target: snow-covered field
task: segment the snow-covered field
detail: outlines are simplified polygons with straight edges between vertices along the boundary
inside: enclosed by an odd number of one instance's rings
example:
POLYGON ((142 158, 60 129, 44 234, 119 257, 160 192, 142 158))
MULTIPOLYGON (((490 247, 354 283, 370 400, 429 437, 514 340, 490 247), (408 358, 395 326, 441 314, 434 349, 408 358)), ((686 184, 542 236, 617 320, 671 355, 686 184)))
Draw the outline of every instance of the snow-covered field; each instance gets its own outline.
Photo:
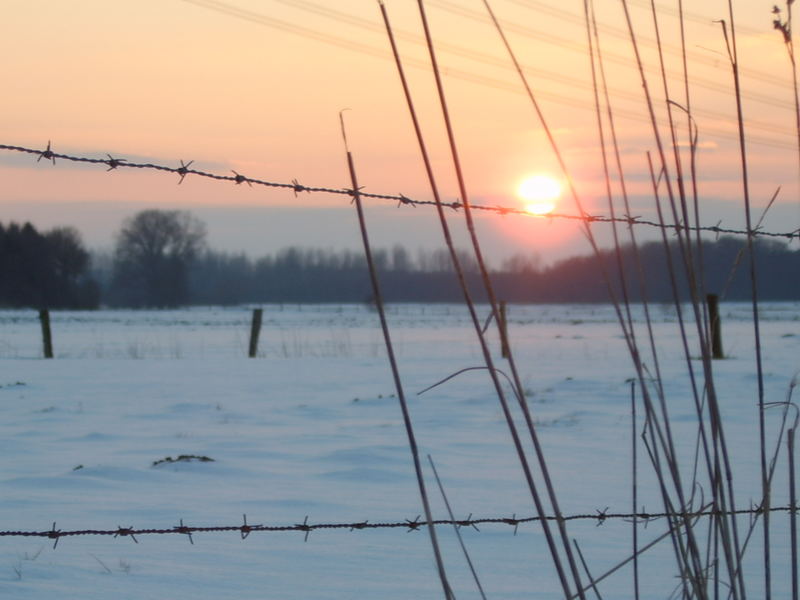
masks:
MULTIPOLYGON (((55 360, 42 360, 38 315, 32 311, 0 311, 0 530, 64 530, 205 526, 251 524, 276 525, 404 521, 422 512, 407 442, 375 312, 361 306, 265 306, 259 358, 248 360, 249 308, 52 313, 55 360), (152 463, 183 454, 211 457, 214 462, 152 463)), ((395 529, 314 529, 305 541, 303 532, 256 532, 243 540, 238 532, 186 535, 141 535, 137 537, 79 536, 53 540, 31 537, 0 537, 0 597, 17 599, 74 598, 90 599, 441 598, 427 532, 395 529)), ((630 379, 634 373, 611 306, 510 306, 510 334, 562 508, 566 515, 631 510, 631 448, 630 379)), ((534 508, 487 372, 471 370, 418 397, 417 392, 463 368, 483 365, 474 333, 462 306, 390 306, 390 322, 421 453, 432 455, 457 518, 534 516, 534 508)), ((752 321, 749 304, 723 304, 723 341, 728 359, 713 363, 731 448, 740 508, 758 500, 760 490, 757 399, 752 321)), ((560 589, 539 524, 492 524, 460 529, 489 598, 559 598, 560 589)), ((688 474, 694 457, 696 423, 673 308, 657 306, 655 329, 675 434, 688 474)), ((782 402, 800 366, 800 303, 763 304, 762 327, 767 402, 782 402)), ((621 520, 568 522, 595 577, 631 554, 631 523, 621 520)), ((668 538, 642 557, 643 598, 667 598, 677 585, 672 548, 668 538)), ((450 582, 459 598, 479 598, 451 527, 439 527, 450 582)), ((777 597, 787 597, 790 582, 787 514, 773 515, 773 576, 777 597)), ((653 513, 663 509, 640 447, 640 505, 653 513)), ((748 584, 756 598, 762 585, 760 527, 748 545, 748 584)), ((606 598, 631 598, 631 569, 625 567, 601 584, 606 598)), ((788 504, 786 460, 782 449, 775 478, 774 506, 788 504)), ((448 518, 444 504, 426 465, 435 518, 448 518)), ((639 527, 641 545, 665 532, 664 520, 639 527)), ((775 443, 780 409, 768 413, 768 440, 775 443)))

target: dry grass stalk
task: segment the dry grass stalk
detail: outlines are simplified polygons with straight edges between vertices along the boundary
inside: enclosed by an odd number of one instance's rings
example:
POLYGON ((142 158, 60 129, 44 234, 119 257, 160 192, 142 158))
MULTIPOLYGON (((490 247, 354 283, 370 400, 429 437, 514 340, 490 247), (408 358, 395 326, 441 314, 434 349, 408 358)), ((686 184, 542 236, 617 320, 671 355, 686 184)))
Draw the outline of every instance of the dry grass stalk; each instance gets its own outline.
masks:
MULTIPOLYGON (((380 2, 381 9, 411 117, 435 203, 444 238, 481 348, 485 364, 490 375, 526 479, 527 484, 539 517, 545 517, 547 512, 534 482, 532 473, 515 423, 489 349, 480 320, 468 289, 460 259, 455 249, 434 175, 410 91, 398 52, 385 6, 380 2)), ((560 582, 566 597, 570 596, 570 586, 549 524, 545 518, 541 520, 543 531, 560 582)), ((431 57, 437 79, 439 74, 436 68, 435 54, 431 51, 431 57)), ((420 12, 424 17, 424 7, 420 2, 420 12)), ((559 521, 560 529, 563 532, 563 522, 559 521)), ((496 309, 493 314, 497 322, 496 309)), ((569 541, 564 542, 569 549, 569 541)), ((429 31, 425 28, 430 41, 429 31)), ((573 573, 577 573, 574 566, 573 573)), ((432 50, 430 42, 428 47, 432 50)))
POLYGON ((355 167, 352 156, 348 148, 343 119, 340 112, 343 139, 346 150, 348 168, 352 186, 352 191, 373 292, 374 303, 378 312, 397 395, 401 410, 414 465, 416 476, 438 572, 446 600, 454 600, 454 596, 448 581, 437 537, 422 470, 418 447, 401 380, 386 316, 382 293, 370 244, 355 167))

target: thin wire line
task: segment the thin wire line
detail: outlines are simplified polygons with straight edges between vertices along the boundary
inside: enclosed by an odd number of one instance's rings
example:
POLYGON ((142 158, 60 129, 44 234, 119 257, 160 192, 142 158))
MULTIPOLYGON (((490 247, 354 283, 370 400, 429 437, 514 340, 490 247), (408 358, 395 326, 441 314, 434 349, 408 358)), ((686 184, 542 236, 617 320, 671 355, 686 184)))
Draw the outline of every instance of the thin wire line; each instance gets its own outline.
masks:
MULTIPOLYGON (((245 537, 251 533, 262 532, 300 532, 307 533, 318 530, 347 530, 354 531, 388 529, 420 530, 430 524, 418 518, 383 522, 372 522, 366 521, 309 523, 307 516, 303 523, 284 525, 247 524, 246 516, 242 525, 195 526, 187 525, 181 519, 181 524, 170 528, 151 528, 119 527, 112 529, 89 529, 67 530, 57 529, 54 522, 51 529, 38 531, 10 530, 0 531, 0 537, 37 537, 57 540, 66 537, 102 536, 125 537, 156 535, 239 532, 245 537)), ((479 525, 506 525, 516 528, 520 525, 544 520, 551 521, 594 521, 599 526, 608 521, 622 520, 629 521, 635 517, 639 522, 650 522, 666 518, 694 518, 762 514, 767 511, 759 507, 731 511, 707 510, 680 512, 664 512, 610 513, 606 510, 589 513, 562 516, 496 517, 457 519, 439 519, 431 521, 431 525, 446 525, 462 527, 473 527, 479 525)), ((770 507, 768 512, 797 512, 800 506, 770 507)))
MULTIPOLYGON (((0 143, 0 150, 34 155, 38 157, 37 162, 43 159, 54 163, 56 159, 72 162, 108 166, 108 171, 125 168, 157 171, 179 175, 179 184, 189 175, 237 184, 243 183, 290 190, 296 195, 302 193, 322 193, 352 197, 353 193, 351 189, 316 186, 306 186, 293 179, 292 183, 271 181, 248 177, 233 171, 233 175, 226 175, 190 168, 193 161, 181 162, 181 166, 175 167, 152 163, 135 163, 106 154, 107 158, 97 158, 54 152, 49 144, 44 150, 0 143)), ((558 219, 580 221, 588 223, 623 223, 630 226, 639 225, 663 229, 674 229, 679 226, 682 231, 692 231, 712 233, 716 235, 737 235, 800 240, 800 229, 789 232, 772 232, 756 227, 751 231, 724 227, 720 223, 713 226, 689 226, 685 224, 669 225, 631 215, 615 217, 588 214, 580 215, 557 213, 550 213, 544 216, 532 215, 523 209, 504 205, 484 205, 471 203, 471 209, 502 215, 524 216, 530 218, 558 219)), ((362 198, 389 200, 398 202, 398 206, 436 206, 435 201, 414 199, 402 194, 385 194, 360 191, 362 198)), ((458 200, 442 204, 447 208, 458 210, 464 206, 458 200)))

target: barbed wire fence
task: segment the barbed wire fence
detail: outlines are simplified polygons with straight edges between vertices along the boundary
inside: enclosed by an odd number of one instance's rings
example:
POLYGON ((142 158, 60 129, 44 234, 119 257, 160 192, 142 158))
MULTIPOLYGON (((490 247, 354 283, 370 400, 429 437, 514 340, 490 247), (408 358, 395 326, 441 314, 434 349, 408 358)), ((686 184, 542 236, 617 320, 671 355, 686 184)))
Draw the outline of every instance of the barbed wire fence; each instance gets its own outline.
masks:
MULTIPOLYGON (((394 530, 417 531, 429 526, 469 527, 479 531, 483 525, 512 527, 515 536, 520 525, 544 521, 561 522, 585 521, 600 526, 610 521, 634 522, 645 526, 654 521, 669 519, 667 535, 681 522, 686 523, 700 518, 750 516, 752 522, 760 516, 775 513, 787 513, 794 519, 800 508, 793 497, 789 505, 776 506, 754 505, 747 509, 722 510, 705 506, 698 510, 680 510, 660 512, 609 512, 609 507, 590 513, 564 515, 516 516, 506 517, 498 516, 475 518, 471 514, 465 519, 439 519, 428 521, 420 518, 373 522, 366 520, 354 522, 310 522, 307 515, 302 523, 265 525, 248 523, 246 514, 239 524, 203 526, 188 525, 181 518, 178 525, 165 528, 122 526, 110 529, 59 529, 54 521, 49 529, 36 531, 10 530, 0 531, 0 538, 39 538, 52 540, 54 550, 62 538, 97 536, 116 538, 129 538, 137 544, 139 537, 158 535, 184 535, 194 545, 194 534, 213 534, 238 533, 243 541, 254 533, 303 533, 305 542, 314 531, 339 531, 394 530)), ((305 193, 338 195, 354 198, 357 194, 364 198, 397 202, 397 207, 437 206, 435 201, 414 199, 403 194, 382 194, 337 187, 304 185, 295 179, 290 182, 279 182, 249 177, 232 170, 230 175, 192 168, 194 161, 179 160, 180 166, 171 166, 149 162, 136 162, 106 154, 104 158, 55 152, 49 141, 44 150, 0 143, 0 150, 31 155, 39 162, 43 160, 54 164, 58 160, 106 167, 106 171, 125 169, 148 170, 177 175, 179 185, 190 175, 217 181, 261 186, 289 190, 296 196, 305 193)), ((551 213, 544 215, 534 215, 521 208, 499 205, 471 204, 472 209, 494 214, 571 220, 587 223, 618 223, 633 226, 655 227, 664 230, 688 231, 783 239, 790 241, 800 240, 800 229, 787 232, 766 231, 759 225, 749 230, 723 227, 721 223, 711 226, 658 222, 631 215, 618 216, 551 213)), ((458 200, 443 204, 447 208, 457 211, 465 206, 458 200)))
MULTIPOLYGON (((383 529, 404 529, 408 532, 416 531, 428 526, 428 522, 418 516, 413 519, 385 522, 370 522, 366 520, 357 522, 323 523, 310 523, 307 515, 302 523, 287 525, 277 525, 249 524, 244 514, 240 525, 196 526, 186 525, 181 518, 179 525, 169 528, 152 528, 118 527, 114 529, 93 529, 65 530, 57 529, 55 521, 50 530, 32 531, 0 531, 0 537, 20 537, 53 539, 55 548, 61 538, 73 537, 102 536, 117 538, 129 538, 138 544, 137 536, 160 535, 187 535, 190 542, 194 544, 193 533, 222 533, 239 532, 244 541, 251 533, 304 532, 306 541, 311 532, 325 530, 342 530, 357 531, 383 529)), ((515 536, 519 525, 543 521, 594 521, 598 527, 609 521, 617 520, 630 521, 635 519, 644 526, 651 522, 667 518, 693 520, 703 517, 762 515, 766 513, 798 513, 800 505, 786 505, 767 509, 760 506, 732 511, 725 511, 713 509, 693 511, 618 513, 609 513, 607 507, 594 513, 539 517, 496 517, 474 518, 470 515, 464 519, 439 519, 432 521, 433 525, 446 525, 458 527, 470 527, 480 532, 478 525, 504 525, 513 527, 515 536)))
MULTIPOLYGON (((192 168, 193 160, 179 160, 181 166, 175 167, 161 164, 136 162, 106 154, 106 158, 74 155, 54 152, 49 141, 45 149, 38 149, 0 143, 0 150, 33 155, 38 163, 43 159, 54 164, 57 159, 71 162, 106 166, 108 171, 123 169, 153 170, 178 175, 180 185, 188 175, 219 181, 291 190, 296 196, 303 193, 318 193, 353 196, 352 189, 321 186, 310 186, 299 183, 296 179, 289 182, 278 182, 249 177, 232 170, 233 175, 221 174, 192 168)), ((580 221, 590 223, 619 223, 629 225, 712 233, 716 235, 736 235, 795 240, 800 240, 800 228, 786 232, 770 232, 757 225, 752 230, 723 227, 721 222, 711 226, 689 225, 684 223, 666 224, 631 215, 613 217, 608 215, 549 213, 545 215, 534 215, 523 209, 514 206, 477 204, 470 203, 470 209, 502 215, 510 215, 580 221)), ((436 201, 414 199, 401 193, 397 194, 372 193, 360 190, 361 198, 395 201, 401 206, 436 206, 436 201)), ((458 210, 464 206, 459 200, 443 203, 446 208, 458 210)))

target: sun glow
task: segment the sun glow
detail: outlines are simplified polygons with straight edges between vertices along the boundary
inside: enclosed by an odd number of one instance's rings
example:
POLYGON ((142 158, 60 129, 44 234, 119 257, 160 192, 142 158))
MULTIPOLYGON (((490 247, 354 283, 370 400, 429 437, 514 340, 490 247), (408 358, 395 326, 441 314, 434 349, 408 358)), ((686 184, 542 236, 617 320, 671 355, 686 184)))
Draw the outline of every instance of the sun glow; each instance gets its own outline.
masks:
POLYGON ((556 206, 557 200, 561 193, 561 185, 555 178, 545 175, 536 175, 525 178, 520 184, 517 189, 517 194, 525 203, 525 211, 534 215, 544 215, 553 211, 556 206))

